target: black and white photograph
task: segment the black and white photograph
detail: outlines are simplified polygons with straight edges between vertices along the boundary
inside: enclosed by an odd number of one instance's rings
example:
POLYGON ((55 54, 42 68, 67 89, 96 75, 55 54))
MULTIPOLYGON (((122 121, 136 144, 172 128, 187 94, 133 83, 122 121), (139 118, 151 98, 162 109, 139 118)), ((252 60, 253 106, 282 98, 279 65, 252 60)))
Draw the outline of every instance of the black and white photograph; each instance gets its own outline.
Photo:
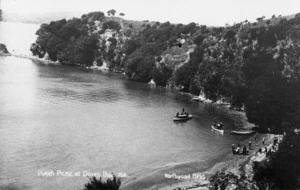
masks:
POLYGON ((185 0, 0 0, 0 190, 300 190, 300 0, 185 0))

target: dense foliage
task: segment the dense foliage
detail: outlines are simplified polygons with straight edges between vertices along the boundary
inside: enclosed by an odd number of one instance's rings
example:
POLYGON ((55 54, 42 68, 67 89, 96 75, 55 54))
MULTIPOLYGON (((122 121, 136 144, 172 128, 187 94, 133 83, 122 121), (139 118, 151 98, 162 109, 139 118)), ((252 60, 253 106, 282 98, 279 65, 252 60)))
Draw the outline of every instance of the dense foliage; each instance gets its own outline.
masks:
POLYGON ((224 190, 228 189, 245 190, 256 190, 258 189, 254 183, 247 178, 247 177, 243 175, 239 177, 233 173, 217 172, 209 178, 210 184, 208 188, 210 189, 208 190, 224 190))
POLYGON ((260 163, 255 163, 254 168, 254 179, 260 189, 266 189, 267 187, 273 189, 300 189, 300 161, 299 163, 300 155, 300 136, 299 132, 293 132, 291 131, 286 133, 286 135, 282 141, 279 146, 279 150, 275 153, 271 154, 269 161, 265 161, 260 163))
POLYGON ((86 18, 83 16, 84 19, 74 19, 67 21, 65 19, 53 22, 49 24, 42 24, 40 28, 36 33, 38 36, 36 43, 31 45, 31 50, 34 55, 38 55, 40 57, 44 57, 47 52, 50 59, 54 61, 58 60, 59 62, 67 64, 79 64, 92 65, 95 56, 97 52, 98 44, 98 40, 96 36, 92 35, 88 35, 88 26, 84 24, 86 18))
POLYGON ((240 107, 244 106, 249 121, 259 125, 261 130, 268 130, 268 128, 274 132, 282 132, 283 128, 282 123, 290 121, 289 115, 296 113, 299 109, 300 99, 299 95, 300 89, 299 66, 300 68, 300 40, 299 36, 300 18, 296 17, 287 21, 287 19, 275 25, 269 25, 257 27, 253 26, 248 23, 241 23, 231 27, 223 28, 213 28, 209 31, 196 36, 194 41, 197 45, 191 57, 189 62, 175 71, 175 83, 189 89, 193 89, 195 84, 199 86, 206 96, 213 101, 224 100, 230 102, 233 106, 240 107), (192 56, 196 54, 200 55, 196 59, 192 56))
POLYGON ((66 64, 76 64, 88 66, 95 64, 99 66, 106 62, 110 70, 119 70, 123 68, 127 77, 135 81, 148 82, 152 79, 159 85, 164 86, 168 84, 182 86, 185 91, 189 91, 197 95, 202 91, 211 101, 225 100, 235 107, 244 107, 249 121, 259 125, 261 130, 283 131, 282 123, 291 121, 289 116, 299 111, 300 97, 300 41, 299 31, 300 27, 300 16, 290 19, 272 17, 267 24, 261 17, 257 23, 250 24, 247 20, 232 26, 220 27, 213 27, 199 26, 193 22, 187 25, 144 21, 140 22, 128 21, 115 17, 116 11, 112 9, 108 13, 109 17, 105 17, 103 12, 95 12, 84 15, 79 19, 61 20, 42 25, 37 32, 38 40, 30 47, 33 54, 44 58, 46 54, 49 59, 66 64))
POLYGON ((9 53, 5 44, 1 44, 0 42, 0 54, 8 54, 9 53))
POLYGON ((113 179, 108 178, 106 182, 102 181, 102 179, 101 177, 98 179, 95 177, 90 178, 90 180, 85 186, 84 190, 119 190, 121 184, 121 180, 115 176, 113 176, 113 179))

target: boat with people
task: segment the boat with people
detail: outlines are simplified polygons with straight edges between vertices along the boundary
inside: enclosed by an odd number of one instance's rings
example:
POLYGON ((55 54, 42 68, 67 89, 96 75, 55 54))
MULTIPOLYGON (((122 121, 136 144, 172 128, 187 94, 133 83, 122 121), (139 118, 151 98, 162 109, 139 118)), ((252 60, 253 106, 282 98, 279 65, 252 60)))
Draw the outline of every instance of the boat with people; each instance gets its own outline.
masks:
POLYGON ((216 131, 222 134, 224 134, 224 130, 220 129, 218 129, 212 125, 211 128, 216 131))
POLYGON ((181 113, 177 112, 177 114, 173 117, 173 121, 185 121, 191 119, 193 116, 187 112, 184 111, 184 108, 183 108, 181 113))
POLYGON ((241 135, 246 135, 255 133, 255 131, 251 130, 235 130, 231 131, 231 133, 241 135))
POLYGON ((211 126, 212 130, 216 131, 222 134, 224 133, 224 130, 222 129, 223 125, 223 123, 221 122, 217 124, 215 121, 214 124, 211 126))
POLYGON ((194 117, 190 114, 186 115, 187 114, 181 114, 179 115, 177 117, 177 115, 173 117, 173 121, 185 121, 190 119, 194 117))

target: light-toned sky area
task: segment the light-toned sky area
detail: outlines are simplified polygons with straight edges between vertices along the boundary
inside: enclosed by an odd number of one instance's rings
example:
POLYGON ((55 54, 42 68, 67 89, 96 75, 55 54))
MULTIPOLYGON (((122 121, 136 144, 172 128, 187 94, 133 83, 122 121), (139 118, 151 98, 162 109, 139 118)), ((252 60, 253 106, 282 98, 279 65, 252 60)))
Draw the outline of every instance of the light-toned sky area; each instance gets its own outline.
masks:
POLYGON ((186 23, 194 22, 211 26, 223 26, 227 23, 231 24, 235 22, 245 21, 243 20, 255 21, 257 17, 266 16, 266 18, 270 18, 273 14, 278 15, 288 15, 300 12, 300 0, 2 0, 2 10, 10 12, 41 12, 62 11, 79 12, 86 13, 92 11, 101 11, 106 13, 108 9, 115 9, 117 14, 121 12, 125 13, 125 19, 158 21, 163 22, 169 21, 173 23, 186 23))

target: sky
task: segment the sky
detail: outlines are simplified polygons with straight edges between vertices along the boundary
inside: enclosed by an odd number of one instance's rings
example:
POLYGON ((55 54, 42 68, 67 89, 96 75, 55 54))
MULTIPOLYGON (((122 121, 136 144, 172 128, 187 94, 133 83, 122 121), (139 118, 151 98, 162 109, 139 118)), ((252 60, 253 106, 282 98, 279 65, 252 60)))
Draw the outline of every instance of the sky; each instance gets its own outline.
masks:
POLYGON ((203 25, 214 26, 224 26, 226 23, 231 24, 247 20, 251 22, 262 16, 269 18, 273 15, 288 15, 300 12, 300 0, 217 0, 0 0, 2 10, 9 12, 27 12, 32 13, 55 12, 74 12, 87 13, 93 11, 100 11, 106 13, 109 9, 114 9, 117 11, 117 15, 121 12, 125 14, 124 19, 135 20, 144 20, 164 22, 169 21, 172 23, 181 23, 186 24, 193 22, 203 25))

